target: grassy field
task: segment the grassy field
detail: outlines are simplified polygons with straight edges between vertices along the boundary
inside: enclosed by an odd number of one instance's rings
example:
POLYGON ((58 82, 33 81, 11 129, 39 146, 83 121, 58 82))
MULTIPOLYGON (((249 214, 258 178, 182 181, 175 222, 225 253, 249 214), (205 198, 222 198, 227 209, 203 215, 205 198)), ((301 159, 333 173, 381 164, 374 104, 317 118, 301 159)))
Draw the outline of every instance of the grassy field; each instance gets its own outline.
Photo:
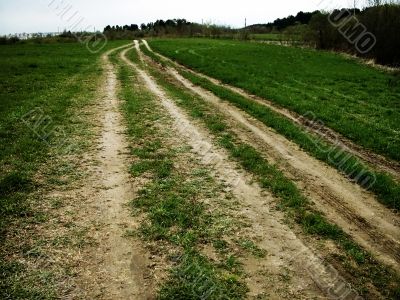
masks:
POLYGON ((224 116, 209 106, 200 98, 171 83, 159 70, 154 68, 149 70, 161 86, 167 91, 169 96, 188 112, 192 117, 201 121, 209 131, 214 134, 218 144, 227 150, 233 158, 239 162, 244 169, 254 174, 260 185, 280 199, 279 207, 287 213, 288 218, 296 221, 305 234, 318 237, 325 241, 332 241, 346 254, 339 259, 345 268, 351 268, 351 273, 356 275, 353 283, 361 294, 366 292, 366 285, 371 284, 375 285, 378 289, 388 291, 387 296, 392 297, 398 292, 398 285, 387 284, 397 282, 397 275, 379 265, 370 254, 358 245, 337 226, 327 221, 324 215, 313 210, 310 200, 298 189, 296 185, 272 164, 265 159, 255 148, 239 140, 225 121, 224 116))
POLYGON ((399 122, 400 114, 398 98, 400 94, 399 77, 362 64, 352 59, 336 54, 305 49, 257 44, 235 41, 200 40, 186 39, 181 40, 151 40, 151 46, 157 51, 189 67, 225 82, 242 88, 257 95, 271 100, 300 114, 312 113, 327 125, 360 145, 398 161, 400 157, 400 147, 399 122))
MULTIPOLYGON (((400 209, 400 187, 396 180, 387 174, 373 169, 367 166, 355 156, 345 151, 340 147, 332 146, 319 138, 310 134, 288 119, 273 111, 267 107, 255 102, 224 87, 218 86, 207 79, 178 68, 180 74, 194 84, 202 87, 210 91, 221 99, 226 100, 259 120, 269 127, 274 129, 279 133, 298 144, 303 149, 318 159, 323 161, 335 168, 352 180, 353 180, 361 186, 370 190, 376 194, 379 201, 390 208, 396 209, 400 209), (371 185, 371 180, 375 183, 371 185)), ((143 47, 143 51, 155 60, 163 64, 168 64, 152 52, 143 47)))
MULTIPOLYGON (((93 99, 101 73, 101 68, 98 62, 101 53, 91 54, 84 45, 76 43, 67 44, 28 44, 0 46, 0 137, 1 141, 0 152, 0 238, 3 242, 0 248, 0 299, 45 299, 54 297, 51 287, 42 288, 46 281, 38 271, 35 276, 26 271, 26 265, 15 260, 15 253, 21 253, 22 257, 28 258, 31 244, 36 238, 31 231, 29 239, 19 240, 18 236, 23 230, 25 235, 38 224, 47 221, 43 209, 45 205, 35 191, 43 187, 43 178, 38 178, 37 171, 50 160, 50 156, 60 157, 68 154, 68 151, 78 151, 84 148, 85 141, 80 140, 73 148, 68 148, 73 130, 79 130, 83 140, 85 134, 82 127, 78 128, 76 111, 88 104, 93 99)), ((54 175, 53 181, 62 184, 62 168, 60 167, 54 175)), ((127 42, 120 41, 108 44, 103 51, 127 42)))

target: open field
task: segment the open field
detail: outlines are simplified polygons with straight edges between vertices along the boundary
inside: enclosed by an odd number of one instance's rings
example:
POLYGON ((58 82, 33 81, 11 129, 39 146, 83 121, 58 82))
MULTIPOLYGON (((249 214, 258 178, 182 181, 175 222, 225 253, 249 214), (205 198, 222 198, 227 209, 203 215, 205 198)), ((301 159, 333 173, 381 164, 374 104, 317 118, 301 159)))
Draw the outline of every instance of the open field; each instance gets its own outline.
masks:
POLYGON ((361 186, 369 189, 377 195, 378 200, 390 208, 399 209, 400 203, 399 168, 398 164, 392 161, 387 161, 385 158, 368 151, 333 131, 316 120, 310 120, 295 113, 278 107, 266 100, 256 97, 234 87, 222 84, 214 79, 184 68, 173 63, 163 56, 155 55, 148 47, 144 47, 144 51, 154 59, 164 64, 175 66, 180 74, 194 84, 198 85, 210 91, 215 95, 229 102, 248 113, 287 138, 295 142, 303 149, 316 158, 329 164, 356 182, 361 186), (370 166, 366 166, 366 161, 370 166))
POLYGON ((398 99, 400 92, 399 77, 387 73, 359 63, 355 60, 343 58, 341 55, 304 49, 230 41, 204 40, 187 39, 178 41, 170 40, 154 40, 151 44, 155 50, 189 67, 229 84, 236 86, 295 111, 302 115, 314 115, 328 126, 359 144, 399 162, 400 156, 398 149, 400 148, 399 123, 400 114, 398 99))
MULTIPOLYGON (((400 231, 398 170, 385 157, 398 161, 398 96, 400 90, 395 84, 388 89, 384 84, 395 77, 332 54, 230 41, 166 40, 109 42, 99 54, 92 54, 80 44, 28 45, 1 46, 1 75, 0 164, 1 230, 0 299, 279 299, 398 299, 400 295, 400 231), (292 113, 303 113, 309 110, 325 122, 330 131, 341 133, 352 157, 343 171, 320 147, 330 147, 329 138, 320 138, 304 124, 292 119, 292 113), (152 48, 180 63, 213 77, 204 77, 156 54, 152 48), (215 78, 245 90, 241 91, 218 82, 215 78), (260 98, 250 98, 246 91, 257 94, 260 98), (265 105, 261 97, 265 97, 273 103, 265 105), (376 177, 376 181, 366 182, 369 176, 376 177), (350 72, 354 75, 337 79, 350 72)), ((340 145, 329 153, 335 157, 342 150, 340 145)))

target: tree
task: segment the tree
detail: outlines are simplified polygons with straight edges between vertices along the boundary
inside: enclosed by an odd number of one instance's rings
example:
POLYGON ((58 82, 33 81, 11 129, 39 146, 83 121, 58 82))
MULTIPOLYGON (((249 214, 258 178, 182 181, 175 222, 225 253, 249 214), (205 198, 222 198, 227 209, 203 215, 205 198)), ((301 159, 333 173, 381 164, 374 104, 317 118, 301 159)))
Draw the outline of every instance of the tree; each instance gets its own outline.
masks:
POLYGON ((132 31, 138 31, 139 29, 138 25, 134 24, 131 24, 129 30, 132 31))

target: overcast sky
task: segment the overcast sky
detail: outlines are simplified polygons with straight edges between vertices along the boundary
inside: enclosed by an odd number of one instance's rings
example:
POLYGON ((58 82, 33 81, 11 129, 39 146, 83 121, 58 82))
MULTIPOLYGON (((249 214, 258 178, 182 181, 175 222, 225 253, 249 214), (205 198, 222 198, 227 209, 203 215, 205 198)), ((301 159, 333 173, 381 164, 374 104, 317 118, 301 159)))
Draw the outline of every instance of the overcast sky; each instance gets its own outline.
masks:
POLYGON ((241 1, 223 0, 199 0, 195 1, 185 0, 79 0, 0 0, 0 34, 31 32, 56 32, 60 30, 73 28, 79 30, 86 28, 96 28, 101 30, 107 25, 141 24, 151 22, 157 19, 182 18, 195 22, 212 22, 218 24, 239 27, 243 26, 245 17, 247 18, 247 24, 264 23, 302 11, 306 12, 321 9, 329 9, 344 6, 351 7, 354 0, 245 0, 241 1), (79 24, 74 27, 75 23, 79 24))

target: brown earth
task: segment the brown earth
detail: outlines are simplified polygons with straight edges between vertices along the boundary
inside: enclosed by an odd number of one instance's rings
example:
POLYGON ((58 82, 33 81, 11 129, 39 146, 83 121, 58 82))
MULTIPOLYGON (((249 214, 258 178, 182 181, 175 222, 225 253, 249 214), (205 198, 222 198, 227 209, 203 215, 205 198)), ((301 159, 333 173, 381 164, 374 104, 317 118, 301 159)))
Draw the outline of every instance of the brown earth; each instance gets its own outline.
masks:
POLYGON ((72 286, 67 293, 69 299, 154 299, 154 271, 150 266, 150 255, 144 247, 142 242, 136 238, 126 237, 127 230, 133 230, 139 227, 138 221, 133 218, 127 205, 135 196, 138 187, 132 180, 128 170, 130 163, 128 151, 128 145, 125 135, 125 128, 119 107, 120 103, 116 93, 118 84, 115 72, 108 58, 111 53, 127 46, 123 46, 109 51, 102 56, 102 66, 105 72, 104 82, 101 86, 98 100, 92 108, 95 112, 96 136, 94 143, 94 149, 85 155, 80 168, 77 172, 83 172, 88 173, 73 190, 54 191, 47 197, 62 199, 67 199, 70 204, 65 210, 66 222, 70 222, 68 215, 73 215, 72 220, 88 230, 83 239, 91 241, 77 253, 75 249, 64 250, 59 256, 63 257, 68 255, 75 274, 72 286))

